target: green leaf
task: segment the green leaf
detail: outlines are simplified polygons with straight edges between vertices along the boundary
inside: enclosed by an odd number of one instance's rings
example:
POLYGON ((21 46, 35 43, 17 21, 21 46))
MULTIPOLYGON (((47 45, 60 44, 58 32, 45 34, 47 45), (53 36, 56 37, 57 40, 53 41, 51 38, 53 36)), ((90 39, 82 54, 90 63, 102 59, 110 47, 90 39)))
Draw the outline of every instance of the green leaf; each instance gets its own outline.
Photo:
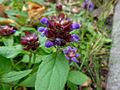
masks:
POLYGON ((112 41, 113 40, 109 38, 105 38, 105 42, 107 43, 111 43, 112 41))
POLYGON ((0 84, 0 90, 10 90, 10 85, 4 84, 0 84))
POLYGON ((0 56, 0 75, 1 75, 8 72, 12 69, 12 65, 11 64, 10 59, 8 59, 2 56, 0 56))
POLYGON ((77 85, 74 84, 69 81, 68 80, 67 85, 70 89, 71 90, 77 90, 78 86, 77 88, 77 85))
POLYGON ((7 10, 4 12, 10 16, 20 15, 21 16, 24 18, 27 18, 28 16, 26 12, 17 10, 7 10))
POLYGON ((7 37, 3 38, 3 43, 4 41, 5 46, 12 46, 14 42, 12 35, 11 37, 7 37))
POLYGON ((81 72, 77 71, 71 71, 70 73, 69 71, 68 80, 69 81, 77 85, 81 85, 85 83, 86 81, 87 83, 88 77, 86 75, 81 72))
POLYGON ((20 52, 21 54, 22 49, 21 45, 16 45, 18 46, 1 46, 0 49, 0 55, 1 55, 7 58, 13 58, 19 54, 20 52))
POLYGON ((35 86, 36 74, 37 73, 34 73, 31 75, 21 83, 19 84, 20 86, 29 87, 34 87, 35 86))
MULTIPOLYGON (((48 55, 44 56, 46 55, 43 56, 39 55, 36 55, 36 58, 34 62, 34 57, 32 55, 31 62, 32 63, 40 63, 43 59, 44 58, 48 55)), ((22 58, 22 62, 27 63, 29 63, 29 55, 24 55, 23 60, 22 58)))
POLYGON ((45 60, 44 59, 41 65, 40 65, 38 70, 35 84, 35 90, 63 90, 65 84, 67 79, 69 69, 69 65, 68 62, 65 57, 63 53, 58 53, 60 54, 55 55, 57 54, 52 54, 48 56, 45 60))
POLYGON ((2 82, 8 83, 16 81, 26 76, 30 73, 31 73, 32 70, 25 70, 23 71, 18 71, 20 72, 14 71, 12 71, 8 73, 3 75, 1 79, 2 82))
POLYGON ((31 0, 34 2, 38 2, 36 3, 43 4, 44 2, 44 0, 31 0))
POLYGON ((20 31, 36 31, 36 29, 31 27, 22 27, 21 26, 20 31))

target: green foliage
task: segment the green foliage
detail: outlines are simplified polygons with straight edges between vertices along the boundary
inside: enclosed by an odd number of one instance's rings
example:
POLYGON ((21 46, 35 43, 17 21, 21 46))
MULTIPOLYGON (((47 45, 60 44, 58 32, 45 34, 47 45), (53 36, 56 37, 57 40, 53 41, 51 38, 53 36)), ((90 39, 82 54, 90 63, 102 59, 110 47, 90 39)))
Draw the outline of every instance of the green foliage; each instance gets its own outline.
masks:
POLYGON ((11 69, 12 71, 12 65, 10 61, 10 59, 8 59, 0 55, 0 75, 1 75, 5 73, 10 72, 11 69))
POLYGON ((70 73, 69 71, 68 80, 69 81, 77 85, 81 85, 85 83, 86 81, 87 83, 88 77, 86 75, 81 72, 77 71, 71 71, 70 73))
POLYGON ((14 42, 14 38, 12 37, 5 37, 7 38, 2 38, 5 46, 12 46, 14 42))
POLYGON ((32 70, 26 70, 22 71, 17 71, 19 72, 15 71, 12 71, 6 74, 5 74, 1 77, 1 81, 7 83, 13 82, 19 80, 29 74, 32 70))
POLYGON ((29 87, 34 87, 35 86, 36 74, 37 73, 34 73, 29 76, 29 77, 19 84, 20 86, 29 87))
MULTIPOLYGON (((4 36, 0 37, 0 90, 12 90, 12 89, 16 90, 19 86, 24 87, 31 87, 27 89, 36 90, 68 90, 68 89, 72 90, 76 90, 85 83, 86 83, 89 78, 92 80, 96 87, 93 87, 97 90, 101 90, 101 78, 102 76, 100 74, 103 63, 102 61, 107 62, 108 59, 109 49, 110 49, 112 40, 110 38, 110 31, 111 33, 109 26, 107 26, 105 22, 107 17, 111 14, 111 10, 113 9, 113 3, 117 0, 92 0, 94 3, 96 7, 94 11, 93 12, 89 12, 85 10, 81 9, 80 13, 75 13, 71 11, 76 5, 79 9, 84 0, 78 0, 78 2, 68 2, 70 0, 65 0, 61 0, 61 3, 65 3, 65 1, 67 2, 64 7, 62 13, 64 13, 68 15, 73 21, 74 22, 78 22, 81 24, 81 28, 78 30, 74 30, 70 33, 73 34, 77 34, 80 36, 81 40, 80 42, 74 43, 67 43, 67 45, 62 47, 61 46, 60 51, 55 47, 50 48, 46 48, 45 45, 47 38, 42 36, 41 35, 37 30, 39 26, 42 26, 42 24, 38 25, 32 25, 27 11, 29 11, 30 10, 24 11, 22 10, 24 5, 28 10, 27 1, 32 1, 37 3, 41 5, 44 5, 44 0, 0 0, 0 4, 4 4, 5 6, 4 15, 5 13, 7 17, 0 17, 0 24, 3 25, 7 23, 8 25, 13 26, 16 31, 17 32, 13 35, 9 36, 4 36), (26 30, 27 31, 36 33, 39 37, 40 45, 38 49, 34 51, 25 51, 20 44, 21 36, 25 35, 26 30), (70 65, 61 51, 62 50, 68 46, 68 45, 76 47, 81 55, 81 57, 77 59, 81 62, 78 64, 70 63, 70 65), (107 58, 107 60, 102 60, 103 57, 107 58), (93 64, 93 67, 91 68, 90 64, 93 64), (98 20, 93 19, 98 17, 98 20), (101 13, 99 15, 95 15, 99 13, 101 13)), ((50 3, 50 4, 45 11, 47 11, 41 15, 49 18, 49 17, 55 14, 61 13, 56 11, 56 4, 52 3, 50 3)), ((34 10, 40 10, 40 8, 34 8, 34 10)), ((33 12, 35 13, 37 17, 37 13, 33 12)), ((0 15, 1 16, 1 12, 0 15)))
POLYGON ((64 53, 59 53, 56 55, 57 54, 52 54, 47 57, 42 63, 39 68, 38 73, 37 71, 37 76, 35 86, 35 90, 63 90, 65 84, 67 79, 69 68, 68 62, 66 60, 63 54, 64 53))
POLYGON ((0 49, 0 55, 1 55, 7 58, 12 58, 16 57, 20 52, 21 54, 22 49, 21 45, 16 45, 18 46, 1 46, 0 49))

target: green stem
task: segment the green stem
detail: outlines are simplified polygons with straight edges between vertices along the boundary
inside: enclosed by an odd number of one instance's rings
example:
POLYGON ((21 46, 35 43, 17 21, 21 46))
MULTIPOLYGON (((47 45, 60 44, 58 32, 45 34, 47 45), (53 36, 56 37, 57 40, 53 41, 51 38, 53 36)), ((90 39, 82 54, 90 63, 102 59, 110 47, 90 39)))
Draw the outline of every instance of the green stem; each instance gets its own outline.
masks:
POLYGON ((34 53, 33 62, 35 64, 36 57, 36 53, 34 53))
POLYGON ((19 71, 20 69, 16 67, 16 66, 13 59, 10 59, 11 63, 13 68, 19 71))
POLYGON ((32 65, 31 61, 32 59, 32 51, 30 51, 29 58, 28 70, 29 69, 30 69, 32 65))
POLYGON ((33 65, 34 63, 33 68, 35 65, 36 57, 36 53, 34 51, 33 61, 33 65))

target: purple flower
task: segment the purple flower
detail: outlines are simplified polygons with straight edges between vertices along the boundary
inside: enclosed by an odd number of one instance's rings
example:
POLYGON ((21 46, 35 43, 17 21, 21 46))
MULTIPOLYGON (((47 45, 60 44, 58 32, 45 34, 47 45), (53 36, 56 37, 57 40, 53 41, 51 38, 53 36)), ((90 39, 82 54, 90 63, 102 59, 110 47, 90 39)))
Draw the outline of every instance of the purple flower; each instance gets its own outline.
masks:
POLYGON ((80 57, 80 53, 79 55, 77 52, 76 57, 80 57))
POLYGON ((46 36, 47 34, 47 30, 48 32, 47 28, 43 27, 39 27, 38 29, 39 33, 40 31, 42 36, 46 36))
POLYGON ((64 46, 68 43, 69 43, 73 41, 78 41, 79 39, 80 38, 76 35, 71 35, 71 31, 75 29, 79 29, 80 28, 80 24, 74 23, 72 21, 68 16, 63 13, 59 13, 58 15, 55 15, 48 18, 42 18, 40 22, 47 25, 46 27, 40 27, 39 26, 38 31, 41 32, 42 36, 46 36, 48 39, 49 40, 51 41, 50 44, 47 42, 46 41, 46 45, 47 47, 56 46, 64 46))
POLYGON ((88 10, 91 11, 94 9, 94 4, 89 0, 85 0, 82 5, 83 8, 88 10))
POLYGON ((80 57, 80 54, 77 53, 77 48, 72 47, 68 46, 67 49, 64 49, 63 52, 64 53, 67 60, 69 60, 69 62, 73 62, 71 61, 78 63, 80 62, 78 61, 80 60, 76 59, 80 57))
POLYGON ((48 25, 48 18, 44 18, 46 17, 43 18, 39 21, 43 24, 48 25))
POLYGON ((79 63, 79 62, 76 57, 72 57, 71 60, 74 62, 79 63))
POLYGON ((42 32, 47 28, 43 27, 39 27, 38 30, 40 32, 42 32))
POLYGON ((73 23, 72 26, 72 30, 77 29, 78 29, 82 26, 81 25, 77 23, 73 23))
POLYGON ((70 36, 72 37, 72 39, 71 37, 72 41, 78 42, 80 39, 80 37, 78 35, 74 34, 70 36))
POLYGON ((56 10, 58 11, 62 11, 62 4, 56 4, 56 10))
POLYGON ((38 34, 32 33, 27 32, 26 35, 21 38, 21 43, 24 47, 24 50, 28 50, 27 51, 31 50, 35 50, 39 47, 40 43, 39 42, 39 37, 36 35, 38 34))
POLYGON ((53 42, 48 40, 47 42, 46 40, 45 46, 48 48, 52 47, 53 45, 54 47, 54 43, 53 42))
POLYGON ((14 28, 7 25, 5 26, 0 26, 0 36, 9 36, 15 33, 16 31, 14 28))
POLYGON ((95 5, 91 2, 89 5, 89 6, 88 10, 91 11, 93 10, 94 6, 95 5))

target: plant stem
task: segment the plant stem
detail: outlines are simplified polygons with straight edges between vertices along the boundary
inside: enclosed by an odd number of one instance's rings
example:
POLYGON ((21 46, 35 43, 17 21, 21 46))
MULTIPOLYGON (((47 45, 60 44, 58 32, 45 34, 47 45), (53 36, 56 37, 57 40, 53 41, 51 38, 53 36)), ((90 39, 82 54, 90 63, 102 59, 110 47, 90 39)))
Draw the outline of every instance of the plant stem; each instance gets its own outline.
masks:
POLYGON ((32 51, 30 51, 29 58, 29 62, 28 67, 30 70, 32 63, 31 64, 32 57, 32 51))
POLYGON ((11 63, 13 68, 17 70, 21 70, 19 68, 18 69, 14 63, 13 59, 10 59, 11 63))

